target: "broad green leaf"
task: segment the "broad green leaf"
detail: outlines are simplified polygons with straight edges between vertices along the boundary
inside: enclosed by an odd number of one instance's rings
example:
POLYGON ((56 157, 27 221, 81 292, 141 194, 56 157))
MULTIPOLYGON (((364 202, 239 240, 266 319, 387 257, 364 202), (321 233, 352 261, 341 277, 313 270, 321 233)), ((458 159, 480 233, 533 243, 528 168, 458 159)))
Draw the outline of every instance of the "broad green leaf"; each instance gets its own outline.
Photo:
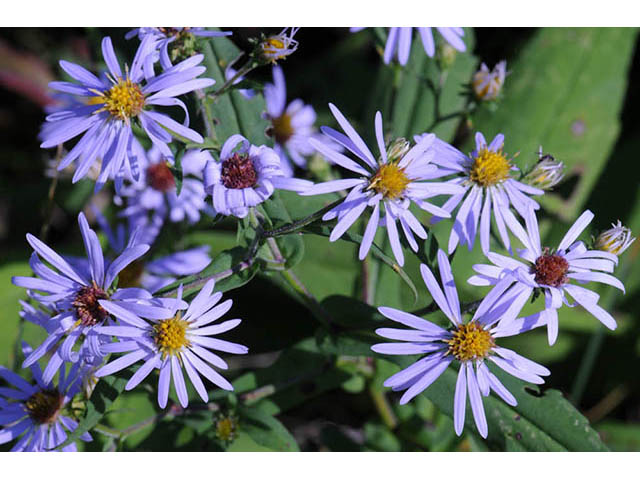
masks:
MULTIPOLYGON (((208 99, 207 104, 216 123, 215 130, 218 141, 222 144, 231 135, 239 133, 246 137, 252 144, 259 145, 265 144, 267 140, 264 132, 268 124, 261 114, 266 110, 264 100, 261 94, 257 93, 252 99, 246 99, 236 90, 232 89, 214 100, 208 99)), ((207 41, 203 42, 204 63, 207 68, 207 75, 217 83, 208 89, 209 94, 217 90, 225 83, 224 70, 233 61, 240 56, 241 52, 228 38, 218 37, 207 41)), ((239 60, 241 65, 245 57, 239 60)))
MULTIPOLYGON (((563 219, 574 220, 605 165, 620 130, 619 116, 626 88, 627 71, 630 63, 637 30, 628 28, 544 28, 536 32, 516 60, 507 65, 510 73, 505 82, 503 99, 495 113, 481 108, 473 118, 473 129, 484 133, 488 141, 499 132, 505 133, 505 152, 521 151, 520 166, 531 165, 538 159, 536 153, 539 145, 565 163, 568 170, 567 178, 578 174, 577 182, 565 201, 553 194, 546 194, 540 201, 563 219)), ((472 139, 462 149, 466 152, 472 148, 472 139)))
POLYGON ((245 432, 258 444, 275 451, 299 451, 299 448, 294 438, 284 426, 275 418, 257 408, 239 406, 238 411, 240 418, 239 425, 239 429, 245 432))

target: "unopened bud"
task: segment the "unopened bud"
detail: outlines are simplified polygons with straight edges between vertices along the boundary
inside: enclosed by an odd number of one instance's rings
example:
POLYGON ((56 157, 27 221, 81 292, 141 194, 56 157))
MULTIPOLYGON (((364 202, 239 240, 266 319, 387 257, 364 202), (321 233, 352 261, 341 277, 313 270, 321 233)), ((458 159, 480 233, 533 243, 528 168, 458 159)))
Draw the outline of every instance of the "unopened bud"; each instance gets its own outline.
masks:
POLYGON ((504 60, 495 65, 494 69, 490 71, 485 63, 482 63, 480 69, 473 75, 472 86, 475 96, 482 101, 491 101, 496 99, 499 95, 503 86, 507 72, 506 71, 506 61, 504 60))
POLYGON ((410 149, 410 143, 406 139, 401 137, 396 139, 391 142, 387 148, 387 152, 388 162, 392 163, 396 163, 402 159, 407 153, 410 149))
POLYGON ((551 155, 542 155, 542 147, 540 147, 539 160, 533 169, 526 175, 524 179, 526 183, 534 187, 544 190, 549 190, 559 183, 564 178, 564 166, 562 162, 558 161, 551 155))
POLYGON ((230 444, 235 438, 237 433, 238 422, 238 418, 234 415, 230 414, 220 414, 215 422, 216 435, 219 440, 226 444, 230 444))
POLYGON ((298 47, 298 42, 293 38, 299 29, 291 27, 290 32, 287 34, 287 27, 278 34, 267 37, 259 43, 257 49, 258 56, 268 63, 272 63, 274 64, 296 51, 298 47))
POLYGON ((628 227, 624 227, 618 219, 617 224, 612 224, 612 228, 603 232, 596 238, 594 248, 608 252, 620 256, 635 240, 630 229, 628 227))
POLYGON ((457 50, 449 44, 444 42, 439 45, 437 52, 437 59, 441 70, 447 70, 454 64, 457 54, 457 50))

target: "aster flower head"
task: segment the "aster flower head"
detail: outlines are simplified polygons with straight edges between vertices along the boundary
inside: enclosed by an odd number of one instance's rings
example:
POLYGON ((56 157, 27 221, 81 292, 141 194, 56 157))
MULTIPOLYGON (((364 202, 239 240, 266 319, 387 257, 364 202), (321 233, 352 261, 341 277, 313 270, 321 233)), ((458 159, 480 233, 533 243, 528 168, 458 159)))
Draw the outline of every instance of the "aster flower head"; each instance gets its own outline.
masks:
POLYGON ((248 213, 250 208, 256 206, 270 197, 275 189, 281 189, 299 192, 304 191, 313 184, 309 181, 286 177, 281 167, 280 158, 273 149, 266 146, 252 146, 247 139, 237 133, 229 137, 222 147, 220 155, 220 162, 212 161, 208 162, 204 171, 205 191, 212 196, 213 207, 216 213, 227 216, 232 215, 243 219, 248 213))
POLYGON ((140 173, 138 181, 131 182, 120 189, 119 195, 127 200, 127 206, 120 214, 121 216, 138 218, 145 217, 157 218, 163 221, 168 218, 172 223, 186 221, 193 225, 200 220, 202 212, 212 214, 211 208, 206 205, 206 195, 202 179, 202 172, 206 163, 213 159, 208 151, 190 150, 185 153, 182 159, 182 187, 178 195, 173 171, 173 160, 164 156, 160 150, 154 146, 148 153, 139 155, 140 173))
POLYGON ((541 376, 550 375, 549 370, 509 349, 497 346, 497 339, 514 334, 503 328, 499 320, 510 308, 508 299, 490 293, 481 303, 470 321, 464 323, 452 271, 446 254, 440 249, 437 256, 442 287, 427 266, 421 264, 421 272, 427 288, 436 304, 452 323, 452 327, 448 330, 414 315, 388 307, 381 307, 377 310, 386 317, 411 329, 381 328, 376 330, 377 335, 400 342, 375 344, 370 348, 377 353, 396 355, 426 354, 421 359, 387 379, 384 385, 395 391, 406 390, 400 400, 400 404, 405 404, 429 387, 453 362, 460 363, 454 398, 454 425, 457 436, 461 434, 464 426, 466 402, 468 396, 477 429, 483 438, 487 438, 488 430, 482 399, 493 391, 509 405, 515 406, 518 402, 486 365, 490 362, 516 378, 536 384, 544 383, 541 376))
POLYGON ((526 218, 526 231, 520 226, 513 231, 525 247, 517 253, 524 261, 490 252, 486 255, 493 265, 476 264, 472 268, 478 273, 467 280, 470 284, 480 286, 495 285, 492 292, 506 292, 512 299, 512 309, 501 320, 505 327, 518 332, 546 325, 550 345, 555 343, 558 333, 558 316, 557 311, 563 304, 572 307, 578 304, 594 316, 608 328, 612 330, 616 328, 616 320, 610 314, 597 304, 599 298, 598 294, 575 283, 599 282, 611 285, 624 292, 624 286, 619 280, 610 274, 618 262, 617 256, 609 252, 597 250, 588 250, 582 241, 576 241, 578 237, 594 218, 592 211, 586 210, 570 228, 556 248, 542 247, 535 213, 532 210, 526 218), (515 318, 536 288, 544 294, 545 306, 544 311, 519 319, 515 318), (567 294, 576 302, 570 304, 567 294))
POLYGON ((617 256, 621 255, 636 239, 632 234, 631 230, 627 227, 623 226, 619 219, 616 224, 611 224, 612 228, 600 233, 596 239, 594 244, 594 248, 611 253, 617 256))
POLYGON ((506 67, 506 60, 502 60, 495 65, 493 70, 489 70, 486 64, 482 62, 480 69, 473 75, 472 84, 473 91, 477 99, 483 101, 491 101, 497 99, 501 91, 507 74, 506 67))
POLYGON ((312 154, 314 150, 309 141, 316 132, 314 126, 316 114, 312 106, 304 104, 301 99, 296 99, 287 105, 286 100, 286 86, 282 69, 278 66, 273 66, 273 76, 274 84, 265 84, 264 95, 267 109, 265 116, 271 123, 266 133, 273 138, 275 143, 274 149, 280 157, 283 171, 290 177, 293 172, 291 161, 299 167, 305 167, 306 161, 304 157, 312 154))
MULTIPOLYGON (((460 205, 449 239, 448 250, 450 255, 459 245, 467 244, 470 251, 473 248, 479 224, 481 246, 484 253, 489 252, 491 220, 492 215, 500 237, 506 249, 511 250, 507 228, 512 231, 516 227, 517 221, 509 209, 512 205, 523 219, 529 212, 540 208, 539 204, 527 195, 542 195, 545 191, 515 180, 511 173, 518 170, 503 151, 504 135, 498 134, 488 145, 482 133, 478 132, 475 137, 476 147, 468 157, 452 147, 449 148, 456 159, 457 165, 446 164, 457 176, 448 182, 464 187, 464 192, 453 196, 443 205, 443 209, 450 213, 460 205)), ((437 217, 431 220, 434 223, 442 219, 437 217)))
MULTIPOLYGON (((0 377, 15 388, 0 388, 0 445, 18 439, 10 451, 31 451, 40 452, 54 449, 66 441, 69 432, 73 432, 79 424, 64 411, 72 397, 80 391, 80 379, 77 365, 71 366, 68 372, 62 368, 57 387, 50 381, 44 381, 39 365, 35 364, 30 367, 36 384, 31 384, 18 375, 0 365, 0 377)), ((76 443, 71 443, 61 449, 65 451, 77 451, 76 443)), ((23 341, 23 352, 27 357, 31 352, 31 347, 23 341)), ((91 441, 92 437, 88 432, 79 437, 85 441, 91 441)))
MULTIPOLYGON (((390 27, 385 47, 383 59, 385 64, 389 64, 395 57, 402 66, 406 65, 408 61, 411 50, 413 27, 390 27)), ((445 41, 458 51, 462 52, 466 51, 466 47, 462 38, 464 35, 464 30, 459 27, 438 27, 436 28, 445 41)), ((432 29, 432 27, 416 27, 421 38, 425 52, 430 57, 435 56, 435 44, 432 29)), ((361 28, 351 28, 352 33, 363 29, 361 28)))
POLYGON ((145 70, 153 73, 153 64, 160 59, 161 66, 165 69, 172 67, 172 61, 169 51, 170 44, 175 42, 180 43, 183 50, 192 50, 194 37, 219 37, 232 35, 231 31, 220 31, 208 30, 203 27, 141 27, 130 30, 124 37, 128 40, 136 36, 142 41, 147 37, 151 37, 151 42, 150 50, 153 52, 148 56, 144 66, 145 70))
POLYGON ((108 363, 95 373, 99 377, 106 376, 128 367, 139 361, 144 362, 125 386, 126 391, 134 388, 155 369, 159 369, 158 403, 162 409, 167 403, 171 379, 182 407, 188 406, 188 398, 183 375, 183 367, 197 392, 204 402, 208 402, 208 393, 201 379, 201 375, 220 388, 231 391, 233 386, 209 365, 222 369, 228 368, 227 363, 210 350, 236 354, 247 354, 248 348, 238 344, 218 339, 212 336, 233 329, 240 323, 240 319, 228 320, 218 324, 209 325, 228 312, 232 305, 232 299, 218 303, 222 297, 222 292, 213 293, 214 280, 209 280, 189 305, 181 300, 181 287, 177 299, 161 308, 153 306, 140 306, 135 313, 128 311, 121 301, 104 301, 100 304, 121 322, 121 326, 107 326, 100 329, 102 334, 116 336, 119 341, 104 347, 105 351, 113 353, 128 353, 108 363))
POLYGON ((556 160, 551 154, 543 154, 542 147, 540 145, 538 154, 539 159, 534 167, 524 178, 524 183, 543 190, 550 190, 563 180, 564 176, 564 163, 556 160))
POLYGON ((145 37, 139 47, 130 69, 126 65, 123 71, 115 55, 110 37, 105 37, 102 42, 102 53, 109 70, 98 77, 81 66, 62 60, 59 65, 78 83, 62 82, 53 82, 49 84, 52 89, 73 95, 79 99, 76 105, 47 116, 45 121, 51 125, 42 131, 43 140, 41 148, 52 148, 82 134, 82 137, 61 161, 57 169, 62 170, 77 160, 77 166, 73 179, 74 183, 84 177, 95 162, 101 157, 102 165, 95 189, 101 188, 108 179, 115 177, 122 169, 135 175, 130 165, 134 138, 131 122, 137 121, 147 136, 167 158, 174 157, 167 144, 172 141, 171 131, 194 142, 203 143, 201 135, 188 127, 189 121, 188 112, 184 103, 175 97, 199 89, 208 87, 216 83, 210 78, 196 78, 207 70, 200 65, 204 55, 196 55, 187 59, 157 75, 142 68, 153 46, 152 37, 145 37), (184 124, 177 122, 167 115, 153 110, 157 107, 177 106, 183 109, 185 116, 184 124))
POLYGON ((370 248, 379 224, 385 225, 395 257, 400 267, 405 263, 397 226, 399 222, 406 239, 412 249, 417 252, 418 246, 414 234, 423 239, 427 239, 427 232, 416 217, 408 210, 411 203, 432 214, 448 216, 448 212, 426 201, 426 199, 438 195, 460 194, 462 187, 446 182, 430 182, 426 181, 448 174, 429 162, 436 156, 436 139, 434 134, 426 135, 413 147, 405 139, 398 139, 385 147, 381 113, 377 111, 375 119, 375 130, 380 157, 377 161, 367 146, 348 121, 334 105, 329 104, 330 109, 346 135, 327 127, 320 128, 324 134, 354 154, 360 161, 356 162, 315 139, 309 140, 312 146, 329 160, 358 175, 356 178, 347 178, 319 183, 308 189, 303 195, 315 195, 351 189, 344 201, 323 216, 325 221, 337 218, 337 223, 330 236, 330 241, 336 241, 348 230, 368 207, 373 207, 373 212, 368 222, 360 248, 359 258, 364 259, 370 248))
POLYGON ((49 383, 64 361, 75 363, 81 360, 91 363, 95 357, 102 357, 101 345, 109 340, 96 331, 95 327, 110 321, 109 313, 99 304, 100 300, 109 298, 135 300, 152 298, 149 293, 140 289, 116 289, 115 284, 118 274, 130 264, 146 253, 150 246, 144 244, 130 245, 111 262, 105 262, 101 246, 96 234, 89 226, 84 215, 80 212, 78 220, 87 255, 87 261, 73 265, 31 234, 27 234, 27 240, 34 250, 29 263, 36 277, 12 277, 13 284, 28 289, 31 297, 52 313, 49 319, 40 323, 48 332, 48 338, 25 358, 23 368, 32 365, 48 352, 53 352, 43 375, 45 383, 49 383), (74 350, 75 344, 79 344, 79 350, 74 350))
POLYGON ((289 27, 283 29, 279 34, 269 36, 259 43, 258 48, 258 54, 268 62, 275 64, 278 60, 282 60, 297 50, 298 46, 298 41, 294 39, 294 38, 300 27, 289 27))

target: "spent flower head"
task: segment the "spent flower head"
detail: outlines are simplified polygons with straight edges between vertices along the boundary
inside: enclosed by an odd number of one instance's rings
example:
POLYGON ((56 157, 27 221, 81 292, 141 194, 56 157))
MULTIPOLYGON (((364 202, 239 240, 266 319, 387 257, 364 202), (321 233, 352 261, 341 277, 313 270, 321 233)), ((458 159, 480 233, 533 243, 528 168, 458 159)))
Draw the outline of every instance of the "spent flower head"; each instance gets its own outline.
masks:
POLYGON ((624 292, 624 287, 620 280, 609 274, 618 262, 617 256, 609 252, 597 250, 588 250, 582 241, 575 241, 592 220, 595 215, 587 209, 569 229, 556 248, 542 247, 537 218, 532 210, 526 217, 526 232, 517 222, 513 231, 525 247, 517 253, 524 261, 490 252, 486 255, 493 265, 476 264, 472 268, 478 273, 467 280, 470 284, 479 286, 494 285, 492 292, 496 295, 503 294, 511 299, 511 306, 502 319, 505 328, 518 332, 546 325, 550 346, 555 342, 558 334, 558 309, 564 304, 570 307, 576 306, 568 301, 566 294, 610 329, 616 329, 616 321, 609 313, 597 304, 599 298, 598 294, 579 285, 589 282, 604 283, 615 287, 624 292), (540 312, 520 319, 516 318, 535 290, 543 292, 545 300, 545 308, 540 312))
POLYGON ((284 59, 288 56, 296 51, 298 47, 298 41, 294 39, 294 38, 300 27, 289 27, 284 29, 278 34, 265 37, 260 42, 255 50, 258 57, 268 63, 274 64, 278 61, 284 59))

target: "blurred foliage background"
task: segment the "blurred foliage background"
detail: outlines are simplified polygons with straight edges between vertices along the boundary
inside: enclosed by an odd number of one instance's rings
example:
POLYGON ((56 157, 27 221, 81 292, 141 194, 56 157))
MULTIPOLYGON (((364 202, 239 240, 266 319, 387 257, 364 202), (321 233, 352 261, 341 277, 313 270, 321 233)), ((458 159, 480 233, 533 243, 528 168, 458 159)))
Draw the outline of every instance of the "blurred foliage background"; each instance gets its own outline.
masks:
MULTIPOLYGON (((479 129, 489 139, 501 131, 506 137, 505 151, 518 152, 517 165, 533 165, 539 145, 567 165, 566 181, 541 201, 546 216, 540 227, 547 244, 554 245, 585 207, 597 215, 587 233, 595 235, 618 219, 640 233, 640 170, 637 166, 640 143, 640 97, 635 86, 640 80, 640 60, 635 29, 525 29, 487 28, 465 29, 468 53, 458 54, 443 78, 435 60, 425 56, 420 44, 414 43, 407 71, 383 65, 371 30, 352 35, 344 28, 302 28, 297 35, 299 50, 282 64, 287 81, 287 99, 300 98, 317 109, 319 125, 335 125, 326 105, 334 102, 368 141, 373 138, 373 114, 379 109, 393 135, 409 137, 422 132, 433 122, 435 99, 423 79, 444 82, 439 107, 443 116, 463 108, 466 100, 461 93, 482 60, 490 67, 505 58, 509 72, 501 100, 491 108, 482 106, 467 119, 454 118, 438 124, 434 132, 467 153, 472 147, 472 134, 479 129)), ((102 423, 107 428, 126 429, 146 418, 150 421, 117 440, 99 433, 84 449, 199 450, 227 448, 231 450, 483 450, 488 448, 467 424, 463 437, 455 437, 451 420, 422 394, 407 406, 397 406, 397 395, 384 389, 381 382, 398 368, 386 360, 353 355, 329 356, 318 350, 317 324, 306 304, 275 275, 261 272, 246 286, 226 293, 235 300, 232 315, 246 320, 227 337, 251 347, 249 357, 229 360, 239 403, 235 411, 242 419, 236 440, 226 445, 211 426, 222 417, 205 409, 184 415, 174 410, 158 412, 152 385, 119 397, 102 423)), ((99 40, 109 34, 122 58, 132 58, 138 42, 123 40, 128 29, 0 29, 0 273, 0 363, 18 370, 21 360, 15 345, 18 338, 41 342, 42 332, 20 321, 18 299, 24 299, 24 290, 11 285, 11 276, 30 274, 25 233, 39 234, 46 215, 52 219, 46 242, 65 253, 83 252, 75 220, 92 195, 93 182, 60 180, 51 211, 47 199, 51 180, 43 174, 54 152, 41 150, 37 136, 48 100, 47 83, 60 77, 59 58, 97 69, 100 65, 99 40)), ((640 450, 640 382, 636 371, 640 361, 640 261, 640 241, 624 253, 616 273, 627 286, 626 296, 601 287, 602 303, 618 319, 618 330, 609 333, 584 310, 564 308, 560 313, 560 338, 550 349, 544 329, 505 340, 503 344, 548 367, 552 373, 542 389, 558 389, 591 423, 610 450, 640 450)), ((292 269, 338 325, 364 333, 372 344, 371 307, 357 300, 366 295, 371 304, 416 310, 431 302, 418 274, 419 260, 411 255, 405 268, 420 293, 416 303, 411 292, 392 271, 372 261, 366 285, 362 284, 356 245, 305 234, 303 258, 292 269)), ((182 247, 210 244, 214 255, 237 244, 234 222, 223 222, 214 228, 204 219, 194 230, 166 225, 161 242, 182 247)), ((464 282, 482 257, 478 244, 472 252, 460 248, 453 265, 462 302, 476 299, 483 295, 464 282)), ((291 195, 280 194, 292 217, 297 219, 323 206, 330 197, 299 200, 291 195)), ((250 50, 249 38, 279 29, 235 28, 232 39, 241 50, 250 50)), ((449 222, 441 222, 432 231, 442 245, 447 243, 449 222)), ((263 68, 251 75, 252 81, 270 81, 271 69, 263 68)), ((106 206, 110 200, 106 193, 92 201, 106 206)), ((518 449, 519 442, 506 442, 506 449, 518 449)), ((540 300, 527 308, 535 312, 540 300)))

